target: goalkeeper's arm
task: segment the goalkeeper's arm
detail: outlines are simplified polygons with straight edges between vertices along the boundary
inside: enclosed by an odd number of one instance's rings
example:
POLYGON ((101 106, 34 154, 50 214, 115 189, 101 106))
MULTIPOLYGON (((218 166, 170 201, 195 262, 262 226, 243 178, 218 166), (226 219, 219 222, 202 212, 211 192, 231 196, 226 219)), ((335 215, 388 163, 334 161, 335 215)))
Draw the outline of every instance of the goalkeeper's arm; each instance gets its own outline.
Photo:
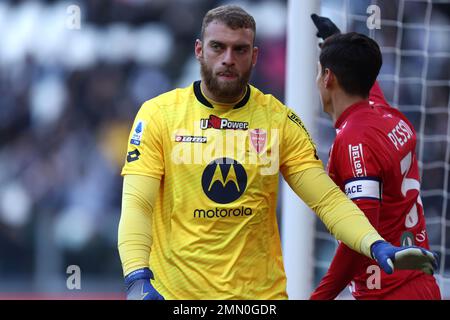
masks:
POLYGON ((366 256, 371 258, 370 246, 376 241, 380 240, 384 240, 374 228, 361 210, 350 200, 345 195, 333 181, 328 176, 322 168, 312 168, 284 177, 294 191, 318 216, 324 223, 329 231, 334 235, 336 239, 340 240, 352 249, 366 256))
POLYGON ((386 273, 391 274, 396 269, 421 270, 431 275, 437 267, 437 255, 423 248, 411 246, 401 248, 393 246, 382 238, 370 223, 361 210, 350 200, 346 196, 321 168, 311 168, 284 177, 291 187, 309 207, 313 209, 336 239, 340 240, 350 248, 370 258, 375 259, 380 266, 386 273))
POLYGON ((118 231, 118 247, 123 269, 124 276, 140 268, 149 268, 149 259, 152 242, 152 217, 154 204, 159 188, 160 180, 151 177, 135 175, 124 175, 124 181, 122 199, 122 211, 118 231))
POLYGON ((151 177, 136 175, 125 175, 124 180, 122 200, 122 210, 118 233, 118 249, 122 264, 126 287, 127 295, 127 299, 162 300, 163 298, 152 286, 150 279, 153 279, 153 274, 149 267, 149 260, 152 242, 152 217, 154 204, 159 188, 160 180, 151 177))

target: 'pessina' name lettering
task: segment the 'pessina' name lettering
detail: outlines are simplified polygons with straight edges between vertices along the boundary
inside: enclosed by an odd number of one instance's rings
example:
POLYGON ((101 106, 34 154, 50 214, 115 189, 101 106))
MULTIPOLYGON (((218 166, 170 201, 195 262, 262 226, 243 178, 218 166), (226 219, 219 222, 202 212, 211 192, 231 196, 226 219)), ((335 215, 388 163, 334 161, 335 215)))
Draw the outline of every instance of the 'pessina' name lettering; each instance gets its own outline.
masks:
POLYGON ((397 150, 398 150, 405 145, 408 140, 412 139, 413 135, 414 135, 413 132, 406 122, 402 120, 400 120, 396 125, 388 134, 388 136, 391 141, 394 145, 397 150))

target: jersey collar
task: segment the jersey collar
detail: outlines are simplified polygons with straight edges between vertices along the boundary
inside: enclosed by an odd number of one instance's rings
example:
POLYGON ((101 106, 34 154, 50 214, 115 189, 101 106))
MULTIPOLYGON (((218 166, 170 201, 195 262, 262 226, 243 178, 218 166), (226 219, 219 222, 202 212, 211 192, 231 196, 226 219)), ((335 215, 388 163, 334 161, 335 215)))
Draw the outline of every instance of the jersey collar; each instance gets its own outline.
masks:
POLYGON ((337 120, 334 126, 337 129, 341 127, 341 126, 347 119, 352 113, 359 109, 366 108, 370 106, 368 100, 362 100, 347 107, 337 120))
MULTIPOLYGON (((195 81, 193 84, 194 93, 196 97, 196 98, 200 103, 209 108, 214 109, 214 107, 212 103, 203 95, 200 84, 202 84, 201 83, 200 79, 199 81, 195 81)), ((251 87, 247 84, 247 87, 246 92, 244 96, 239 102, 234 105, 233 109, 238 109, 246 105, 249 100, 250 96, 251 87)))

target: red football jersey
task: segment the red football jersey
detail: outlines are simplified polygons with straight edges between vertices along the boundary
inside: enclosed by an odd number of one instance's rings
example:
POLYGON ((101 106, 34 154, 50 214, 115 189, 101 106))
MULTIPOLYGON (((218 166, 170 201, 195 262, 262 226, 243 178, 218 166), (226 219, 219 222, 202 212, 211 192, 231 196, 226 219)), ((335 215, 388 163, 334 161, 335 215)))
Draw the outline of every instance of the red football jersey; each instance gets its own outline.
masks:
MULTIPOLYGON (((355 104, 346 109, 337 120, 335 126, 337 134, 329 156, 328 167, 329 175, 334 181, 364 212, 372 224, 384 239, 397 246, 414 245, 429 248, 422 202, 420 196, 420 180, 416 152, 416 134, 412 125, 402 113, 388 105, 377 83, 371 90, 369 99, 355 104)), ((327 274, 312 296, 313 299, 333 299, 351 280, 353 296, 358 299, 379 299, 404 283, 424 274, 420 271, 397 270, 391 276, 384 273, 376 262, 351 250, 341 242, 327 274)))

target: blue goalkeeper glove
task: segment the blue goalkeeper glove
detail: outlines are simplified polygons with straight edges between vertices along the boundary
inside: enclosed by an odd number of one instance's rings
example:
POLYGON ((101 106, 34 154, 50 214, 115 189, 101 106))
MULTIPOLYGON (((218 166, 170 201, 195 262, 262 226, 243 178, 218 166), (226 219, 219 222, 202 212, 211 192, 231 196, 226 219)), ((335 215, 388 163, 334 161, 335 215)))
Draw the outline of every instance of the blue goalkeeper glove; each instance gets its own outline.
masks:
POLYGON ((148 268, 143 268, 132 272, 125 277, 126 292, 127 296, 127 300, 164 300, 164 297, 158 293, 151 283, 150 279, 154 279, 152 271, 148 268))
POLYGON ((420 247, 415 246, 399 247, 394 246, 385 241, 380 240, 375 242, 371 246, 371 254, 383 270, 388 274, 392 274, 395 269, 402 270, 421 270, 431 276, 437 268, 438 258, 435 253, 420 247))
POLYGON ((318 31, 316 35, 324 40, 332 35, 341 33, 340 29, 328 18, 319 16, 316 14, 312 14, 311 17, 318 31))

